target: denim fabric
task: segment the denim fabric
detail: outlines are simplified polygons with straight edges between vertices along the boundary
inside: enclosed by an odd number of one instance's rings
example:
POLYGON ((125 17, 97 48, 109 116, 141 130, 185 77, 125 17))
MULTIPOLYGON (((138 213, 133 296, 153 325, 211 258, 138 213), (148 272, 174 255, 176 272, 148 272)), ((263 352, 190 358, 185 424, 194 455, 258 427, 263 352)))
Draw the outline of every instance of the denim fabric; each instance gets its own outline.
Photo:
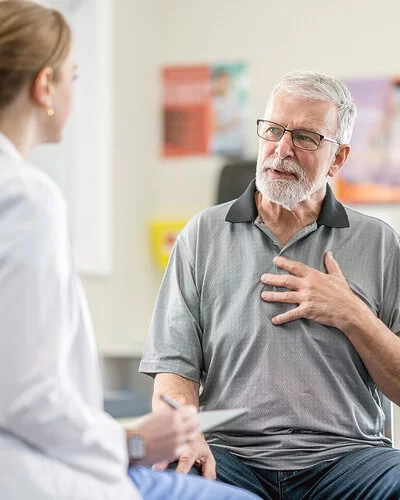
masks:
POLYGON ((211 446, 217 465, 217 479, 246 489, 258 495, 263 499, 318 500, 377 500, 400 499, 400 451, 396 449, 387 447, 370 447, 348 453, 341 458, 332 462, 323 462, 313 467, 296 471, 274 471, 247 466, 237 458, 222 448, 211 446))

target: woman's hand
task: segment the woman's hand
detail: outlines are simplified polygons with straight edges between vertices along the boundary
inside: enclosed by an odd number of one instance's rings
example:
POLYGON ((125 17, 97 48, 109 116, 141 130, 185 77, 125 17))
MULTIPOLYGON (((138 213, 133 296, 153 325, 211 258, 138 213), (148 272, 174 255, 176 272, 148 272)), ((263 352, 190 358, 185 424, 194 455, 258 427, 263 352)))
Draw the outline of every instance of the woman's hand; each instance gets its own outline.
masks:
POLYGON ((141 460, 135 461, 135 465, 151 465, 158 462, 168 461, 169 462, 178 459, 184 451, 187 444, 196 440, 199 436, 199 420, 197 416, 197 409, 192 405, 183 407, 176 410, 168 408, 146 415, 135 422, 124 427, 128 437, 131 435, 138 435, 144 440, 146 453, 145 457, 141 460))

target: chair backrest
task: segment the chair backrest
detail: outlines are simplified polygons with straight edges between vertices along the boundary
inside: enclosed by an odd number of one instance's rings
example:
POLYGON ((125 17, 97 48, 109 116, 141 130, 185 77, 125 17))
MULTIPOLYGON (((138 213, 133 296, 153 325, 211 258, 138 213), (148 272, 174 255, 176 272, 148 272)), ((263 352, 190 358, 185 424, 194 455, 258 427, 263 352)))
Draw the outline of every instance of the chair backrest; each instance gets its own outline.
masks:
POLYGON ((393 434, 393 403, 387 398, 382 394, 381 395, 382 406, 385 416, 385 424, 383 432, 385 436, 392 440, 392 442, 394 437, 393 434))
POLYGON ((249 160, 231 163, 224 165, 221 171, 219 180, 217 198, 216 203, 219 204, 232 200, 240 196, 244 192, 251 180, 255 178, 256 168, 256 160, 249 161, 249 160))

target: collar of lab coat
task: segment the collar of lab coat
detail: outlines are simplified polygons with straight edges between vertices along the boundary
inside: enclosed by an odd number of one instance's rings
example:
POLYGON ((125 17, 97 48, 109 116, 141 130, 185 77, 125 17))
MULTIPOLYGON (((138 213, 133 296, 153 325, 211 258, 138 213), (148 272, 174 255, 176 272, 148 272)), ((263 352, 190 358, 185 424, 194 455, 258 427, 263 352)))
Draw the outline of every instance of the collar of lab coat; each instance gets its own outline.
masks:
POLYGON ((16 159, 23 159, 22 155, 21 154, 16 147, 5 135, 0 132, 0 153, 5 154, 12 157, 16 159))

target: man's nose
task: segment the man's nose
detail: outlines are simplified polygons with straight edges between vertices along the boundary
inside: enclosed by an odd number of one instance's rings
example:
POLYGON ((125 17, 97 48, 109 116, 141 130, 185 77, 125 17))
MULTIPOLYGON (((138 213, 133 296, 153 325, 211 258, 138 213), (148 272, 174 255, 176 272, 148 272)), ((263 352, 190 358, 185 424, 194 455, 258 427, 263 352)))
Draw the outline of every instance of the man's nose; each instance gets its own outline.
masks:
POLYGON ((281 158, 291 157, 294 156, 293 146, 291 132, 287 131, 285 131, 285 132, 280 140, 277 144, 276 146, 275 153, 281 158))

